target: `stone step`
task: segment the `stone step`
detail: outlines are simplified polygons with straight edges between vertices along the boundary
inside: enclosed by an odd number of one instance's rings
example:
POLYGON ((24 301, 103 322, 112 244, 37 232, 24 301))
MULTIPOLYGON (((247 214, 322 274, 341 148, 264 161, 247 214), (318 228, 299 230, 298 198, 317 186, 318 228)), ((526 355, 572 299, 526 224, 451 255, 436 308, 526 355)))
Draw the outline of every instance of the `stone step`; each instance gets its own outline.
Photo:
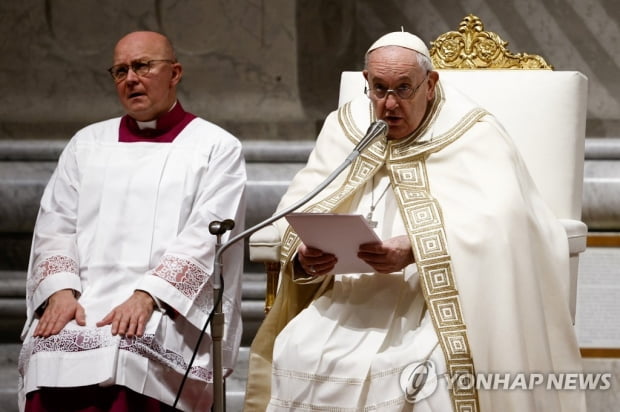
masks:
POLYGON ((26 293, 26 271, 4 270, 0 270, 0 298, 24 298, 26 293))
MULTIPOLYGON (((42 192, 55 166, 56 158, 46 159, 59 150, 44 146, 39 149, 37 145, 24 142, 11 142, 16 148, 0 141, 0 169, 0 198, 10 200, 0 203, 0 216, 9 217, 0 220, 0 254, 12 253, 9 261, 6 256, 0 255, 0 262, 16 262, 10 265, 23 263, 27 256, 24 251, 29 248, 31 232, 33 228, 42 192)), ((313 142, 254 142, 243 142, 247 164, 248 178, 247 190, 248 208, 246 226, 250 227, 271 215, 294 174, 302 167, 312 147, 313 142)), ((619 199, 612 194, 620 192, 620 138, 592 138, 586 140, 586 159, 584 167, 583 219, 589 227, 599 230, 620 230, 619 199)))
POLYGON ((19 354, 21 347, 19 343, 5 343, 0 345, 0 411, 5 412, 17 412, 17 384, 19 375, 17 367, 19 354))
MULTIPOLYGON (((5 200, 0 204, 0 214, 11 218, 0 220, 0 232, 10 233, 31 233, 35 223, 40 200, 46 185, 55 168, 56 162, 9 161, 11 162, 0 162, 0 198, 5 200)), ((291 162, 285 163, 281 162, 247 163, 246 167, 248 178, 246 186, 248 203, 246 216, 247 220, 246 224, 247 228, 272 215, 279 200, 284 193, 294 175, 301 167, 301 163, 291 162)))
MULTIPOLYGON (((285 140, 242 140, 245 161, 251 163, 257 162, 276 163, 305 163, 308 156, 314 145, 314 140, 285 140)), ((0 139, 0 161, 56 162, 69 139, 0 139)))

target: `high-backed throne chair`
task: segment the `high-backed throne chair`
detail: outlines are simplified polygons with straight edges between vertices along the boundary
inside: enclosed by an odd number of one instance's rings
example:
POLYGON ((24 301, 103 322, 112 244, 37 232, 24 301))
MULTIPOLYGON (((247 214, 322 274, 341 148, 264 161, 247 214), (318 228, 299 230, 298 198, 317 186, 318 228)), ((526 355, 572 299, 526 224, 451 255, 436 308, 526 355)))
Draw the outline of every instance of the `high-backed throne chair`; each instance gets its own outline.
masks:
MULTIPOLYGON (((574 320, 576 297, 577 274, 579 254, 586 249, 587 227, 581 220, 586 108, 587 100, 587 79, 581 73, 573 71, 555 71, 539 56, 522 53, 512 54, 506 48, 507 43, 494 33, 485 31, 479 17, 468 15, 462 21, 458 30, 445 33, 431 43, 430 53, 441 82, 449 82, 496 116, 513 138, 541 194, 566 229, 570 253, 570 273, 566 274, 566 292, 569 298, 570 310, 574 320)), ((250 260, 265 262, 268 274, 266 301, 266 312, 270 308, 277 290, 279 268, 280 238, 274 227, 267 227, 250 237, 250 260)), ((361 72, 342 72, 339 106, 363 93, 366 84, 361 72)))

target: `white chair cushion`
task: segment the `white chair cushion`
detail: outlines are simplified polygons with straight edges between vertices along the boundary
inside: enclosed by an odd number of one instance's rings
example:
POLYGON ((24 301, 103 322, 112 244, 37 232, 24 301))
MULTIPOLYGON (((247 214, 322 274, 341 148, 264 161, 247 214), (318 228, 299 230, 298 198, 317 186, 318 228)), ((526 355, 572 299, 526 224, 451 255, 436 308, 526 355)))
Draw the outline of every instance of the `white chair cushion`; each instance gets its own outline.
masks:
POLYGON ((280 251, 281 241, 279 233, 276 227, 272 223, 251 235, 249 241, 249 259, 254 262, 278 262, 280 257, 280 251))

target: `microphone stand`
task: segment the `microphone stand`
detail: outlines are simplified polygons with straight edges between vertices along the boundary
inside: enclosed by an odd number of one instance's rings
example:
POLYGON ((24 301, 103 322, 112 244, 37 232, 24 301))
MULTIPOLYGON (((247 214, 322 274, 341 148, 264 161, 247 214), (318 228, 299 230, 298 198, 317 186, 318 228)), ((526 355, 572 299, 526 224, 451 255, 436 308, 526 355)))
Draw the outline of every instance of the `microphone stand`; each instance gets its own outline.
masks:
POLYGON ((216 253, 214 265, 214 290, 215 304, 211 327, 211 333, 213 353, 213 370, 214 398, 212 410, 219 412, 225 412, 225 406, 224 398, 225 388, 225 383, 223 378, 222 355, 222 343, 225 319, 222 308, 223 292, 223 260, 220 251, 222 247, 221 240, 222 234, 234 227, 234 221, 229 219, 222 222, 216 221, 211 222, 209 226, 210 233, 217 236, 215 249, 216 253))
MULTIPOLYGON (((382 120, 377 120, 370 125, 365 135, 358 143, 340 166, 335 169, 325 180, 309 193, 297 202, 250 228, 233 237, 223 244, 219 246, 221 234, 232 228, 228 219, 223 222, 213 221, 210 226, 210 232, 218 236, 217 240, 213 278, 214 282, 214 296, 223 295, 223 268, 222 255, 224 251, 237 242, 248 237, 254 233, 299 208, 305 204, 313 198, 328 185, 346 168, 356 159, 365 148, 378 139, 387 135, 388 129, 387 123, 382 120), (212 226, 217 229, 213 231, 212 226)), ((221 342, 223 334, 224 318, 222 311, 222 297, 218 297, 214 313, 212 327, 213 355, 214 374, 213 378, 214 392, 214 399, 213 412, 224 412, 224 383, 222 375, 222 365, 221 342), (215 335, 217 332, 217 341, 215 335)))

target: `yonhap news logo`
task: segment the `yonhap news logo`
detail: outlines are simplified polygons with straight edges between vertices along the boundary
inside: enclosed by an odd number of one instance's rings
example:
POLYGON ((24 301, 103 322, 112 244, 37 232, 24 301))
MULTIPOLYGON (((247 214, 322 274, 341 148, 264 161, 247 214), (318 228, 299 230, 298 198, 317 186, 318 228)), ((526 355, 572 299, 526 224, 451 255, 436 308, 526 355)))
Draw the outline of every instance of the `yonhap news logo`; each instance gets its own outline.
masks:
POLYGON ((486 373, 478 372, 474 374, 465 372, 456 373, 452 375, 444 374, 438 374, 435 364, 430 360, 424 360, 419 362, 415 362, 407 366, 400 375, 400 385, 408 403, 415 403, 430 396, 437 390, 440 380, 445 380, 446 390, 451 391, 470 391, 474 388, 479 391, 486 390, 533 390, 537 389, 550 390, 609 390, 612 385, 612 374, 608 372, 596 372, 528 373, 486 373))
POLYGON ((438 377, 434 363, 430 360, 409 364, 402 372, 400 378, 400 384, 402 389, 405 394, 406 401, 409 403, 414 403, 428 397, 434 393, 438 385, 438 377))

